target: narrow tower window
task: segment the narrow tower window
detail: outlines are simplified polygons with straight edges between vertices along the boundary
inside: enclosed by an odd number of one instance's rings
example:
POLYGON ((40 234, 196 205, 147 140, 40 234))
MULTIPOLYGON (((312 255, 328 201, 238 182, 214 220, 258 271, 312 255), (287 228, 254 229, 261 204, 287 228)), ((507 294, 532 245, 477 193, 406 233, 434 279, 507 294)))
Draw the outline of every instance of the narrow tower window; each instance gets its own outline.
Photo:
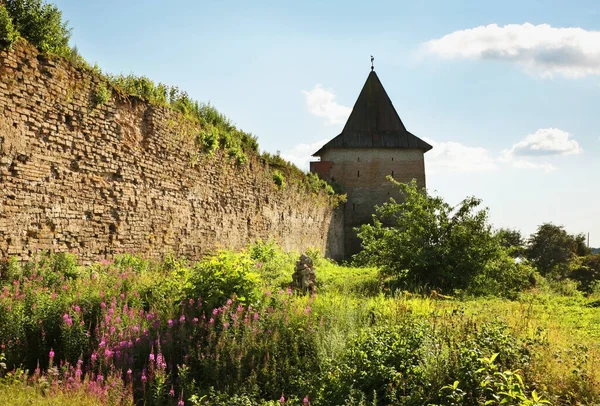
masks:
POLYGON ((359 158, 358 156, 357 161, 360 162, 360 157, 359 158))
POLYGON ((392 156, 391 160, 393 161, 394 159, 392 156))
POLYGON ((360 171, 357 171, 357 177, 360 177, 360 171))
POLYGON ((354 212, 355 210, 355 205, 354 202, 352 207, 354 212))
POLYGON ((394 172, 392 169, 391 174, 392 178, 394 176, 394 172))

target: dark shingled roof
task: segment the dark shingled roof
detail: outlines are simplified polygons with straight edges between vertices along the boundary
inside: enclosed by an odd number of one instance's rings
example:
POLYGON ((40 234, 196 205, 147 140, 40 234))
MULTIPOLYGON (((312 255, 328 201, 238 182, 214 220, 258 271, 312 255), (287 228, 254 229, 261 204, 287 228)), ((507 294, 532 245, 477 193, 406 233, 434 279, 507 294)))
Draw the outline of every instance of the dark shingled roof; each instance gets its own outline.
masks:
POLYGON ((355 104, 342 133, 334 138, 312 155, 319 156, 324 149, 331 148, 405 148, 420 149, 426 152, 430 150, 432 146, 406 130, 389 97, 375 72, 371 71, 355 104))

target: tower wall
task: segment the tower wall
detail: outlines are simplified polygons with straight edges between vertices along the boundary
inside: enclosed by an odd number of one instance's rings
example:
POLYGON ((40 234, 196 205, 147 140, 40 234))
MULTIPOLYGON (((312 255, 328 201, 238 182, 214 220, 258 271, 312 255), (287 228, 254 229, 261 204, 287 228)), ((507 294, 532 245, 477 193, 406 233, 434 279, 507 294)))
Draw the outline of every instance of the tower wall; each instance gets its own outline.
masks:
POLYGON ((346 148, 342 149, 330 148, 321 152, 321 165, 312 165, 311 170, 317 172, 324 178, 341 184, 348 196, 344 209, 344 248, 345 256, 349 257, 360 250, 360 241, 356 236, 353 228, 372 221, 374 206, 384 204, 390 197, 399 198, 399 192, 386 177, 390 175, 399 182, 410 182, 415 178, 419 187, 426 187, 426 182, 423 150, 414 149, 354 148, 346 148))

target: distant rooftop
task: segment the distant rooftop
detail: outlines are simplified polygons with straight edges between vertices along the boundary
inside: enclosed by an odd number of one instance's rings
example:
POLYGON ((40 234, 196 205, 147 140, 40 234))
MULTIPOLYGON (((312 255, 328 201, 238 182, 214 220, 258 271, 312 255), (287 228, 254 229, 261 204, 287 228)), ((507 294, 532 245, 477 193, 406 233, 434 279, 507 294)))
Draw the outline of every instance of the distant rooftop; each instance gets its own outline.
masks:
POLYGON ((355 104, 342 133, 331 140, 311 156, 319 156, 325 150, 329 148, 397 148, 420 149, 427 153, 433 147, 408 131, 407 131, 376 73, 372 69, 355 104))

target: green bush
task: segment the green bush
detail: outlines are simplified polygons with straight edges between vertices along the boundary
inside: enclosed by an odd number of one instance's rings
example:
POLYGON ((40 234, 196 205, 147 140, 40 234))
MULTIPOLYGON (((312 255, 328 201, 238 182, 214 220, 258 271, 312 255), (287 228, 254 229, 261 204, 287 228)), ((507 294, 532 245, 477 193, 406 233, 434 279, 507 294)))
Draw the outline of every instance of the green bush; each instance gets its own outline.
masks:
POLYGON ((229 299, 235 296, 238 301, 243 304, 251 304, 256 302, 260 296, 261 281, 259 274, 254 271, 255 265, 247 254, 237 254, 224 251, 216 255, 195 264, 185 287, 184 296, 190 298, 201 298, 208 310, 221 306, 229 299))
POLYGON ((568 277, 579 283, 580 289, 587 293, 591 293, 594 289, 594 288, 600 280, 600 254, 592 255, 584 257, 573 266, 568 277))
POLYGON ((334 372, 330 372, 329 376, 335 380, 328 383, 327 388, 329 392, 324 395, 329 404, 341 404, 347 395, 350 388, 357 390, 364 394, 368 400, 372 401, 374 396, 385 404, 425 405, 427 396, 424 391, 426 384, 425 371, 422 367, 424 345, 430 331, 427 324, 416 318, 409 318, 398 325, 380 327, 362 330, 350 343, 346 354, 339 365, 334 366, 334 372))
POLYGON ((15 29, 26 39, 35 46, 42 51, 62 56, 67 57, 72 53, 69 43, 71 32, 67 22, 62 21, 62 13, 54 4, 46 4, 41 0, 5 0, 4 4, 8 13, 12 19, 15 29))
POLYGON ((421 286, 448 291, 467 288, 477 276, 483 272, 490 261, 498 258, 500 247, 498 241, 492 234, 488 220, 487 209, 477 210, 481 202, 475 198, 467 198, 455 207, 451 206, 440 197, 432 196, 418 189, 415 180, 409 184, 397 183, 390 177, 390 181, 399 188, 403 199, 399 204, 393 199, 376 208, 373 224, 366 224, 358 228, 358 235, 362 242, 363 249, 355 258, 358 263, 379 266, 384 274, 396 277, 406 282, 410 286, 421 286))
POLYGON ((535 282, 534 276, 535 272, 531 266, 525 263, 517 263, 506 251, 502 251, 498 257, 491 260, 487 263, 482 273, 476 276, 469 286, 467 290, 470 294, 477 295, 495 295, 510 298, 516 298, 520 292, 529 287, 535 282))
POLYGON ((103 84, 101 84, 97 86, 94 98, 94 101, 96 105, 103 105, 107 103, 110 99, 111 97, 111 91, 103 84))
POLYGON ((281 188, 284 188, 285 186, 285 178, 283 174, 279 171, 278 170, 274 170, 273 173, 273 180, 276 185, 281 188))
POLYGON ((10 48, 14 42, 18 39, 19 35, 13 24, 12 20, 7 10, 4 6, 0 4, 0 46, 10 48))

